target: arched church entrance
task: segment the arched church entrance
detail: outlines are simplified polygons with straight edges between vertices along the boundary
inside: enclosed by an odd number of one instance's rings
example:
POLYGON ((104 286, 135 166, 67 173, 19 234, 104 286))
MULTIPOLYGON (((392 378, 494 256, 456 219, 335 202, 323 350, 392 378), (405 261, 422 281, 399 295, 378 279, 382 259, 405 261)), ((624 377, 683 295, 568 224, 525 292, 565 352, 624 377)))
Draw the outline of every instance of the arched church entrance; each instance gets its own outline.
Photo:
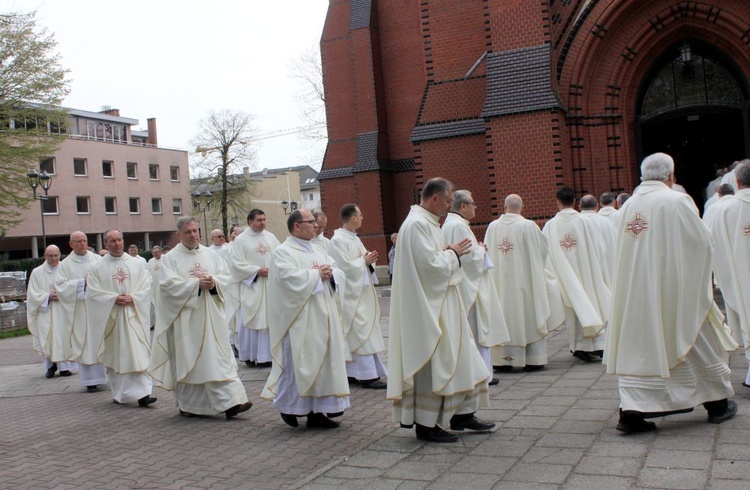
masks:
POLYGON ((724 54, 707 44, 688 40, 673 46, 652 64, 640 87, 637 110, 638 160, 654 152, 666 152, 674 158, 677 182, 683 186, 701 209, 706 198, 704 191, 707 183, 715 178, 716 171, 749 154, 748 103, 747 83, 745 77, 724 54))

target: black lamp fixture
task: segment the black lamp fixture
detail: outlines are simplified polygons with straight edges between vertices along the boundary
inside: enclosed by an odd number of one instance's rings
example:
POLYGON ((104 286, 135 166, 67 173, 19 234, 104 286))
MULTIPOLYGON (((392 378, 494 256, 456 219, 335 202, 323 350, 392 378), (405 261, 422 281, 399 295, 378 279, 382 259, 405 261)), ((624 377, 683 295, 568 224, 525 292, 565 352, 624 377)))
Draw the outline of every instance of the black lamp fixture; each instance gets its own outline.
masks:
POLYGON ((204 229, 203 233, 206 244, 208 247, 208 239, 209 235, 207 223, 207 217, 206 213, 209 209, 212 201, 212 195, 209 190, 202 194, 198 191, 193 193, 192 198, 193 205, 196 210, 203 213, 204 221, 204 229), (205 202, 205 206, 201 206, 202 202, 205 202))
POLYGON ((43 250, 46 250, 47 245, 44 218, 44 212, 43 201, 48 199, 48 195, 47 195, 52 183, 52 177, 45 170, 40 173, 34 169, 30 169, 26 175, 27 181, 32 190, 34 200, 40 199, 40 208, 43 243, 43 250), (36 191, 39 186, 44 191, 44 195, 37 196, 37 192, 36 191))
POLYGON ((285 216, 286 215, 290 214, 298 209, 298 205, 296 201, 294 200, 290 201, 284 200, 283 199, 280 203, 284 211, 285 216))

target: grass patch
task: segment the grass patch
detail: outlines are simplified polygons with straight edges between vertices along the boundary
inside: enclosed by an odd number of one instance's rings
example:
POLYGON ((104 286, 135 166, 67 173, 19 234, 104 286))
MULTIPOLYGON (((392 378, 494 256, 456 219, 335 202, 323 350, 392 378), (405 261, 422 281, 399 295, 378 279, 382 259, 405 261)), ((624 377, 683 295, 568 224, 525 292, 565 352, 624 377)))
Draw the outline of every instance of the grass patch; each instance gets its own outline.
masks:
POLYGON ((21 336, 30 335, 28 328, 23 328, 23 329, 7 331, 0 331, 0 339, 20 337, 21 336))

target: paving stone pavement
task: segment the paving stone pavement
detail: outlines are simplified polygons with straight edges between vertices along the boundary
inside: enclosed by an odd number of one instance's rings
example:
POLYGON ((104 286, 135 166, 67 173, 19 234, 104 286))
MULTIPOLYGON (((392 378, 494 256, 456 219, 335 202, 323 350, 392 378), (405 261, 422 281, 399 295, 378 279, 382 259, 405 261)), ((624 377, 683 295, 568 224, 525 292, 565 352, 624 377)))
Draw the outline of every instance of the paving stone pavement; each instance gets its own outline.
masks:
MULTIPOLYGON (((90 394, 78 386, 77 376, 47 380, 28 337, 0 340, 0 489, 183 489, 366 488, 371 489, 594 488, 680 488, 745 489, 750 478, 750 390, 741 386, 747 364, 740 352, 732 353, 733 378, 741 413, 722 425, 705 424, 705 411, 700 408, 693 413, 656 420, 659 432, 625 436, 614 430, 618 401, 615 378, 607 375, 600 364, 585 364, 569 355, 564 329, 550 335, 550 362, 545 371, 502 373, 500 386, 491 387, 491 406, 479 412, 482 418, 499 422, 495 433, 461 435, 458 444, 427 444, 416 440, 413 431, 400 429, 392 420, 385 392, 352 387, 352 407, 342 418, 342 428, 329 431, 284 426, 272 404, 258 398, 269 369, 238 368, 254 408, 229 422, 222 418, 186 419, 179 416, 171 393, 157 389, 158 402, 148 409, 112 404, 109 391, 90 394)), ((389 297, 381 298, 383 332, 387 335, 389 297)))

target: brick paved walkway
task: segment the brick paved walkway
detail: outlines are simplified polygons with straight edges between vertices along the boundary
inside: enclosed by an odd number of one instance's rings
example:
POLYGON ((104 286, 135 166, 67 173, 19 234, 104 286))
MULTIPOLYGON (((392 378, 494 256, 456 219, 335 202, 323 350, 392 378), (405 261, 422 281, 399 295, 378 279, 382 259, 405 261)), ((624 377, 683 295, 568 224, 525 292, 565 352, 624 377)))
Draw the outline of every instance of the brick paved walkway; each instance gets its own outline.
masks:
MULTIPOLYGON (((384 392, 352 388, 352 408, 345 413, 341 429, 326 431, 290 428, 283 424, 271 404, 258 398, 269 369, 239 368, 254 408, 235 420, 179 418, 171 393, 156 389, 159 401, 150 409, 113 405, 108 390, 89 395, 77 386, 77 376, 47 380, 27 337, 0 341, 0 485, 3 489, 44 488, 66 489, 289 488, 329 489, 336 488, 411 489, 416 488, 607 488, 747 488, 750 472, 750 390, 741 386, 747 363, 737 352, 731 356, 740 415, 721 426, 706 424, 704 410, 657 421, 659 432, 625 437, 614 431, 617 403, 616 379, 606 375, 601 364, 583 364, 567 353, 565 332, 559 331, 551 335, 549 368, 541 372, 501 374, 501 385, 491 388, 491 407, 480 414, 485 419, 497 421, 500 429, 489 435, 463 435, 458 444, 440 445, 419 443, 411 431, 399 429, 390 420, 390 408, 384 392)), ((388 299, 382 300, 382 326, 387 327, 388 299)))

